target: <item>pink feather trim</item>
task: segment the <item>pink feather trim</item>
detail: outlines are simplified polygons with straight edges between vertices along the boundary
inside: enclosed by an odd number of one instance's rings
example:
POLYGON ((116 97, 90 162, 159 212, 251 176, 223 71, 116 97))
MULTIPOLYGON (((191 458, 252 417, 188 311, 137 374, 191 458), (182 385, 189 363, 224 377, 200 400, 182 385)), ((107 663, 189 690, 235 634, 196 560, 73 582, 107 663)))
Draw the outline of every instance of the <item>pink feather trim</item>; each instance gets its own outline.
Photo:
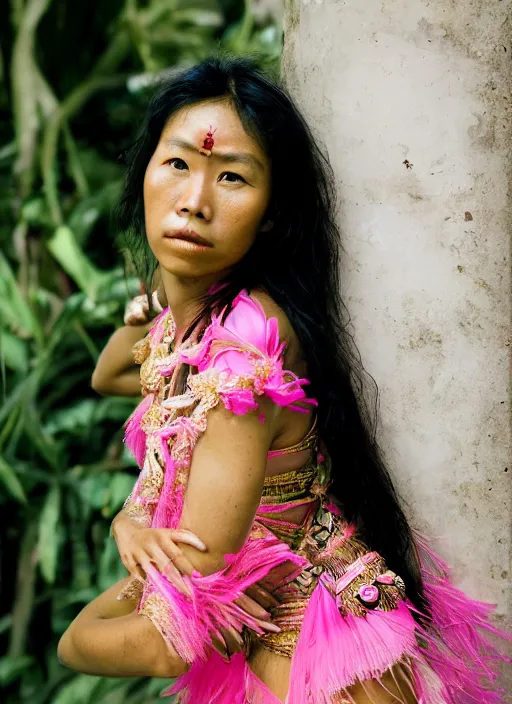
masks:
POLYGON ((164 599, 166 607, 165 615, 161 613, 155 623, 165 640, 171 643, 183 660, 188 663, 194 662, 197 658, 206 660, 211 650, 212 636, 220 635, 221 629, 233 627, 240 633, 244 625, 258 633, 263 633, 256 620, 234 603, 248 587, 264 578, 273 568, 286 562, 295 564, 299 573, 306 561, 291 551, 289 547, 268 532, 264 537, 249 539, 238 554, 224 556, 228 565, 224 570, 204 577, 197 573, 185 579, 192 593, 192 597, 184 596, 154 567, 148 568, 146 584, 139 608, 143 610, 147 599, 156 594, 164 599))
MULTIPOLYGON (((490 638, 512 641, 512 635, 503 631, 492 625, 490 618, 495 609, 494 605, 470 599, 452 583, 448 565, 429 547, 427 538, 415 532, 426 596, 431 606, 431 620, 426 629, 421 631, 421 636, 426 644, 423 651, 425 658, 442 683, 442 695, 446 704, 496 704, 502 701, 503 691, 495 685, 500 675, 500 663, 510 663, 511 659, 502 654, 490 638)), ((420 678, 417 685, 421 694, 423 685, 420 678)))
POLYGON ((148 394, 139 404, 129 418, 126 424, 124 439, 125 444, 135 458, 139 467, 143 467, 146 449, 146 434, 141 427, 141 422, 142 418, 152 405, 153 399, 153 394, 148 394))
POLYGON ((302 704, 306 702, 330 702, 333 695, 356 682, 372 678, 380 678, 389 667, 401 659, 405 654, 414 652, 416 648, 415 633, 415 622, 405 602, 401 602, 398 608, 392 611, 369 610, 365 618, 351 615, 342 617, 332 596, 321 580, 312 595, 306 611, 299 638, 293 658, 287 704, 302 704))
MULTIPOLYGON (((175 694, 179 694, 177 701, 181 704, 247 704, 245 692, 246 688, 245 684, 247 667, 243 654, 239 653, 232 656, 230 663, 225 662, 217 652, 213 651, 207 661, 198 660, 193 663, 187 673, 179 678, 169 689, 163 692, 161 696, 171 696, 175 694)), ((270 704, 269 700, 266 704, 270 704)))

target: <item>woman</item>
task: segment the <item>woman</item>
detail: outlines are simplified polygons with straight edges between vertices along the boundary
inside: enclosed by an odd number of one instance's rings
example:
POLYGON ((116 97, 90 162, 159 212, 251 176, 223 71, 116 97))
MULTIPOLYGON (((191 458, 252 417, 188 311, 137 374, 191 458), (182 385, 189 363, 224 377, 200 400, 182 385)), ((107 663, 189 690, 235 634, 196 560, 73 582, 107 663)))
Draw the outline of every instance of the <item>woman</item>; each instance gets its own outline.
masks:
POLYGON ((339 235, 335 222, 331 172, 296 107, 284 92, 245 60, 210 59, 170 80, 153 99, 141 137, 134 147, 118 219, 139 271, 149 282, 157 264, 161 279, 157 301, 166 305, 144 338, 144 326, 119 330, 100 359, 93 383, 102 392, 143 393, 144 399, 127 423, 126 440, 143 471, 113 529, 129 578, 107 591, 82 611, 58 644, 61 662, 79 671, 105 675, 179 677, 172 690, 181 702, 266 702, 447 703, 501 701, 494 682, 499 653, 486 641, 485 633, 498 633, 487 621, 493 607, 470 600, 450 584, 444 565, 410 529, 378 450, 362 398, 363 373, 346 328, 339 293, 339 235), (118 349, 132 344, 140 372, 118 349), (260 606, 270 610, 271 623, 260 606))

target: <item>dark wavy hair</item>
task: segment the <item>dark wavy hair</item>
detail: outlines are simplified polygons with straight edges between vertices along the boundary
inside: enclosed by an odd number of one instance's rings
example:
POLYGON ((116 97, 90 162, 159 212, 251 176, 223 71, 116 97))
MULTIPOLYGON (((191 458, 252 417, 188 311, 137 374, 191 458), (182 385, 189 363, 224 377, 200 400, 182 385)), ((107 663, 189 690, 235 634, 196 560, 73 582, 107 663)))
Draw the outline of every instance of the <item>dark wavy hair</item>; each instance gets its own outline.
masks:
POLYGON ((354 522, 367 544, 382 555, 390 568, 403 577, 410 600, 424 614, 429 613, 429 605, 424 594, 417 551, 412 533, 389 473, 383 462, 376 438, 378 394, 375 382, 365 371, 350 331, 350 319, 341 298, 340 272, 341 236, 335 218, 335 190, 332 170, 300 112, 286 91, 245 58, 213 57, 166 80, 152 99, 141 134, 129 152, 125 190, 117 211, 117 220, 122 236, 122 245, 130 252, 138 274, 149 283, 157 263, 147 245, 144 221, 143 180, 147 165, 155 150, 164 126, 171 116, 183 108, 211 99, 228 99, 233 104, 246 131, 261 144, 271 160, 273 189, 267 217, 274 222, 271 232, 259 234, 252 248, 230 274, 226 285, 204 299, 202 312, 188 330, 189 335, 200 320, 208 320, 211 314, 230 304, 241 289, 263 288, 285 312, 299 339, 308 369, 312 395, 318 400, 319 431, 331 458, 331 490, 348 521, 354 522))

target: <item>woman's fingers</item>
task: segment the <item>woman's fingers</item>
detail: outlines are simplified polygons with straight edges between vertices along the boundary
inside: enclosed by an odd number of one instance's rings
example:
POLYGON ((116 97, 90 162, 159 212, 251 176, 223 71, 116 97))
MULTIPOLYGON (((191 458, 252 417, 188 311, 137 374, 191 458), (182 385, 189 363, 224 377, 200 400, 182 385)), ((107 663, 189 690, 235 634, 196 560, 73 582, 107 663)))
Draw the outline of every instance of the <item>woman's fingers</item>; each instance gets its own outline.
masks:
POLYGON ((158 544, 152 544, 147 547, 147 554, 152 562, 153 562, 160 572, 164 573, 169 565, 173 563, 172 557, 165 552, 158 544))
POLYGON ((145 581, 145 576, 135 559, 131 553, 121 553, 120 556, 122 562, 124 566, 130 574, 132 578, 135 578, 143 582, 145 581))
POLYGON ((263 609, 259 604, 246 594, 243 595, 234 602, 247 613, 253 617, 259 627, 264 631, 277 633, 282 631, 279 627, 270 621, 270 614, 263 609))
POLYGON ((170 560, 163 573, 166 577, 181 593, 191 597, 191 591, 190 589, 183 579, 179 571, 170 560))
POLYGON ((246 594, 259 604, 261 606, 266 609, 276 608, 279 604, 279 601, 266 589, 259 584, 254 584, 246 590, 246 594))
POLYGON ((235 603, 243 610, 250 615, 257 619, 265 621, 270 621, 270 614, 261 606, 249 596, 247 594, 243 594, 242 596, 235 600, 234 604, 235 603))
POLYGON ((146 580, 146 574, 145 574, 140 566, 136 564, 134 567, 132 573, 131 571, 132 576, 136 578, 140 581, 144 583, 146 580))
POLYGON ((184 543, 196 548, 201 551, 206 551, 207 549, 205 545, 196 535, 191 532, 187 530, 181 529, 176 530, 172 529, 164 529, 169 536, 174 542, 179 542, 184 543))
POLYGON ((194 571, 194 567, 188 558, 184 554, 180 548, 176 545, 168 534, 170 531, 164 531, 166 532, 161 534, 159 544, 161 548, 174 564, 181 574, 191 576, 194 571))
POLYGON ((221 636, 215 635, 210 632, 210 636, 212 640, 212 646, 222 657, 227 662, 229 662, 230 656, 235 653, 240 652, 243 648, 243 641, 241 636, 233 627, 228 629, 222 629, 221 636))
POLYGON ((243 641, 241 635, 232 627, 228 629, 222 629, 222 635, 230 655, 239 652, 243 649, 243 641))
POLYGON ((224 641, 220 638, 214 635, 210 631, 210 635, 213 649, 217 651, 221 656, 225 662, 229 662, 229 656, 228 649, 224 641))
POLYGON ((190 595, 190 590, 182 578, 180 569, 174 563, 173 559, 168 556, 158 545, 152 545, 148 550, 148 554, 151 561, 181 593, 190 595))

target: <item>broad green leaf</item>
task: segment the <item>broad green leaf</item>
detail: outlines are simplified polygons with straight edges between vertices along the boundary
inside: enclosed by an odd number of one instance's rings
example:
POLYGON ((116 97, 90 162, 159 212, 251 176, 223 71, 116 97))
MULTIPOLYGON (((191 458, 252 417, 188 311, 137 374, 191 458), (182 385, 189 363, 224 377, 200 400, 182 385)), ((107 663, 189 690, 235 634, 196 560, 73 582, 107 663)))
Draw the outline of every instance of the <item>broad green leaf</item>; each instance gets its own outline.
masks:
POLYGON ((126 700, 126 696, 131 687, 133 687, 133 679, 120 679, 102 678, 102 681, 94 691, 95 701, 104 704, 125 704, 126 700))
MULTIPOLYGON (((211 10, 207 10, 203 8, 188 8, 177 10, 173 13, 173 19, 176 24, 181 23, 189 23, 197 27, 203 27, 216 28, 222 25, 223 19, 221 13, 211 10)), ((185 31, 183 27, 181 31, 185 31)))
POLYGON ((127 573, 121 561, 116 544, 113 538, 108 536, 105 541, 98 567, 97 584, 100 591, 103 592, 109 588, 118 581, 126 577, 127 573))
POLYGON ((60 545, 60 536, 57 528, 60 517, 61 494, 59 485, 54 485, 50 490, 46 498, 40 518, 39 527, 38 553, 41 572, 46 581, 52 585, 55 581, 58 552, 60 545))
POLYGON ((133 398, 127 397, 106 397, 96 402, 94 410, 94 421, 98 423, 108 419, 120 422, 121 424, 125 422, 131 414, 136 406, 133 398))
POLYGON ((90 505, 93 509, 100 510, 109 504, 110 490, 110 478, 106 473, 100 474, 98 473, 84 478, 80 483, 80 493, 82 500, 90 505))
POLYGON ((1 455, 0 457, 0 482, 15 499, 21 503, 26 503, 26 496, 22 486, 17 476, 12 468, 1 455))
POLYGON ((95 300, 101 287, 105 284, 108 276, 95 267, 77 243, 74 234, 70 228, 66 226, 62 226, 57 228, 54 234, 47 244, 49 250, 63 268, 87 296, 93 300, 95 300))
MULTIPOLYGON (((106 182, 101 188, 79 202, 68 219, 67 225, 75 235, 77 241, 80 246, 84 246, 87 240, 88 235, 94 227, 99 218, 111 212, 119 197, 122 189, 122 181, 118 180, 106 182)), ((103 160, 100 165, 104 166, 103 160)))
POLYGON ((56 697, 52 700, 52 704, 91 704, 95 703, 100 704, 100 702, 93 697, 94 692, 100 683, 102 678, 94 676, 80 674, 75 677, 68 683, 62 687, 56 697))
POLYGON ((16 279, 8 262, 4 255, 0 252, 0 320, 7 325, 21 337, 30 337, 38 334, 40 327, 37 320, 18 287, 16 279))
POLYGON ((87 296, 83 293, 75 293, 67 299, 57 319, 52 326, 48 343, 48 352, 50 355, 63 339, 65 337, 69 335, 70 328, 75 320, 80 319, 82 308, 87 296))
POLYGON ((6 686, 20 676, 27 668, 31 666, 34 661, 33 657, 26 655, 19 656, 6 656, 0 659, 0 683, 2 686, 6 686))
POLYGON ((71 406, 54 411, 49 420, 44 427, 45 432, 51 435, 63 432, 67 432, 82 435, 84 428, 89 428, 94 416, 95 408, 99 402, 94 399, 81 399, 71 406))
POLYGON ((47 204, 45 199, 41 197, 37 197, 27 200, 23 205, 22 211, 24 219, 31 225, 38 226, 51 226, 52 222, 48 210, 47 204))
POLYGON ((41 423, 40 414, 34 403, 26 403, 22 409, 24 429, 33 444, 39 451, 43 457, 53 470, 57 471, 59 469, 61 456, 59 447, 52 436, 46 432, 41 423))
POLYGON ((3 359, 6 366, 11 369, 20 372, 26 372, 28 365, 28 352, 27 343, 18 337, 5 330, 0 329, 0 357, 3 359))
POLYGON ((120 509, 132 490, 136 480, 136 477, 124 472, 118 472, 111 478, 110 489, 110 515, 112 515, 120 509))

